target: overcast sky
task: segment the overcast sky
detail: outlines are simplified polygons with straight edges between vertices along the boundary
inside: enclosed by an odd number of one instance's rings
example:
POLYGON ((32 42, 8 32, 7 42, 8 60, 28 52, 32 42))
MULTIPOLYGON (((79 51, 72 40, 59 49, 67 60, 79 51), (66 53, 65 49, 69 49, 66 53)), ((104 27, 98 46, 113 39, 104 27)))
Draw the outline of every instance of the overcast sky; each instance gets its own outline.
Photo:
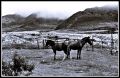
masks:
POLYGON ((66 18, 79 11, 82 11, 86 9, 86 8, 97 7, 95 6, 100 7, 106 5, 118 5, 118 2, 116 1, 70 1, 72 2, 65 1, 61 2, 63 1, 44 1, 46 2, 40 1, 16 1, 17 2, 13 1, 2 1, 2 17, 3 15, 12 14, 16 14, 14 13, 20 14, 24 16, 26 16, 32 13, 38 13, 40 15, 47 17, 57 17, 63 19, 61 18, 66 18))

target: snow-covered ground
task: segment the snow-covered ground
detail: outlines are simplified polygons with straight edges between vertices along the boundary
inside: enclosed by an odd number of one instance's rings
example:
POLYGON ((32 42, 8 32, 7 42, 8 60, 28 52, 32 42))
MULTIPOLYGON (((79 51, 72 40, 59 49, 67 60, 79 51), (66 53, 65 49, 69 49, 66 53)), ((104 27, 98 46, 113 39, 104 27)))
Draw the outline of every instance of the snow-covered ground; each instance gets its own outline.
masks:
MULTIPOLYGON (((104 43, 102 44, 105 46, 110 46, 111 44, 111 34, 79 34, 76 32, 72 33, 68 33, 60 32, 62 33, 54 31, 47 32, 31 31, 23 31, 21 32, 6 32, 8 33, 4 32, 2 34, 2 45, 6 45, 9 44, 9 45, 15 42, 17 44, 21 44, 28 43, 33 45, 37 45, 37 39, 39 43, 39 45, 41 45, 42 47, 43 43, 43 39, 47 39, 48 36, 59 36, 57 37, 62 38, 77 39, 81 39, 87 36, 90 36, 91 38, 92 40, 92 38, 96 40, 94 43, 94 45, 99 44, 101 45, 101 39, 104 43)), ((118 47, 118 34, 113 34, 114 47, 118 47)))

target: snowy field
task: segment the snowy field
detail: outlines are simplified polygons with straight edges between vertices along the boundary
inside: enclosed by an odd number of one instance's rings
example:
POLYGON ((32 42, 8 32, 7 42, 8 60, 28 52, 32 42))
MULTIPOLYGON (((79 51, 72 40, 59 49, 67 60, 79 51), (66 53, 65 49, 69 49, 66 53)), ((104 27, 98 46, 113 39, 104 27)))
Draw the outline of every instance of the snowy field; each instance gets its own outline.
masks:
MULTIPOLYGON (((94 45, 98 44, 101 45, 101 42, 102 40, 104 43, 102 45, 109 47, 110 47, 111 43, 111 34, 78 34, 77 32, 71 33, 64 33, 64 32, 62 33, 54 31, 46 32, 30 31, 25 31, 21 32, 9 32, 5 33, 7 32, 2 33, 2 45, 3 47, 7 45, 13 45, 11 44, 15 42, 17 44, 25 44, 32 45, 37 47, 38 44, 36 43, 39 43, 39 46, 42 47, 43 47, 43 39, 48 39, 48 35, 50 37, 59 36, 57 37, 62 38, 77 39, 81 39, 85 37, 90 36, 91 40, 92 38, 96 40, 94 43, 94 45)), ((114 48, 117 49, 118 45, 118 34, 113 34, 113 36, 114 48)), ((63 41, 63 39, 59 39, 58 41, 63 41)))

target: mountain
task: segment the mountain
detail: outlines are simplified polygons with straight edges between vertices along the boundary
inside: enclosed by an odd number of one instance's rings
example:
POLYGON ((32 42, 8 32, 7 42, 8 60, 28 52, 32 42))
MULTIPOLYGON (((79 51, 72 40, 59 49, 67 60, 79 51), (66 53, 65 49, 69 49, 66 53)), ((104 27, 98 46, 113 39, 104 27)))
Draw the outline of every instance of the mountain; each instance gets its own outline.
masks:
POLYGON ((2 16, 2 23, 3 27, 13 25, 17 23, 19 23, 23 21, 24 19, 25 18, 21 16, 16 14, 14 14, 10 15, 2 16))
POLYGON ((20 31, 35 30, 50 29, 54 29, 57 25, 58 24, 64 20, 60 20, 56 18, 50 18, 38 17, 37 14, 33 13, 31 14, 26 17, 25 17, 15 14, 2 16, 2 31, 7 31, 5 32, 10 31, 20 31))
POLYGON ((110 22, 114 27, 116 27, 118 20, 118 7, 116 6, 102 6, 104 7, 100 7, 88 8, 83 11, 80 11, 74 14, 67 19, 61 23, 56 27, 56 30, 61 29, 72 29, 83 30, 87 30, 100 29, 102 26, 102 29, 104 29, 103 27, 109 27, 107 23, 109 23, 110 26, 110 22), (112 24, 114 23, 115 25, 112 24))
POLYGON ((66 20, 62 20, 57 18, 49 18, 43 17, 41 16, 40 18, 40 14, 38 17, 37 13, 33 13, 25 17, 22 16, 17 14, 14 14, 2 16, 2 31, 7 31, 5 32, 12 31, 25 31, 32 30, 36 30, 53 29, 51 30, 57 29, 55 30, 64 29, 62 30, 66 29, 70 29, 83 30, 97 30, 110 29, 108 28, 112 27, 117 29, 118 27, 118 6, 102 6, 104 7, 100 7, 88 8, 83 11, 79 11, 74 14, 67 19, 66 20))

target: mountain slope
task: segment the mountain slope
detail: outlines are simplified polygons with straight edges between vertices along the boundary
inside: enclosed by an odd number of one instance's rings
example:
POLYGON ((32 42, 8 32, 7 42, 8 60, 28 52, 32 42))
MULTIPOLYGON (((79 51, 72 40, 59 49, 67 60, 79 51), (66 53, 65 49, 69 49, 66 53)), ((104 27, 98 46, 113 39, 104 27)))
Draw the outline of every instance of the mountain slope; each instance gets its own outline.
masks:
POLYGON ((105 7, 97 7, 85 9, 84 11, 80 11, 74 14, 63 22, 56 27, 56 29, 65 29, 65 28, 69 29, 73 29, 86 30, 89 28, 90 29, 94 29, 92 28, 100 26, 100 23, 104 23, 109 22, 107 23, 113 22, 117 22, 118 20, 118 11, 117 7, 112 8, 114 7, 103 6, 105 7))
POLYGON ((21 16, 16 14, 11 14, 13 15, 8 15, 2 16, 2 27, 9 26, 13 25, 18 24, 24 21, 24 17, 21 16))
POLYGON ((56 18, 49 18, 37 17, 37 14, 33 13, 34 14, 30 14, 30 15, 26 17, 22 17, 22 16, 16 14, 10 15, 2 16, 2 31, 17 31, 32 30, 47 29, 53 29, 58 25, 56 24, 60 24, 58 23, 64 20, 60 20, 56 18))

